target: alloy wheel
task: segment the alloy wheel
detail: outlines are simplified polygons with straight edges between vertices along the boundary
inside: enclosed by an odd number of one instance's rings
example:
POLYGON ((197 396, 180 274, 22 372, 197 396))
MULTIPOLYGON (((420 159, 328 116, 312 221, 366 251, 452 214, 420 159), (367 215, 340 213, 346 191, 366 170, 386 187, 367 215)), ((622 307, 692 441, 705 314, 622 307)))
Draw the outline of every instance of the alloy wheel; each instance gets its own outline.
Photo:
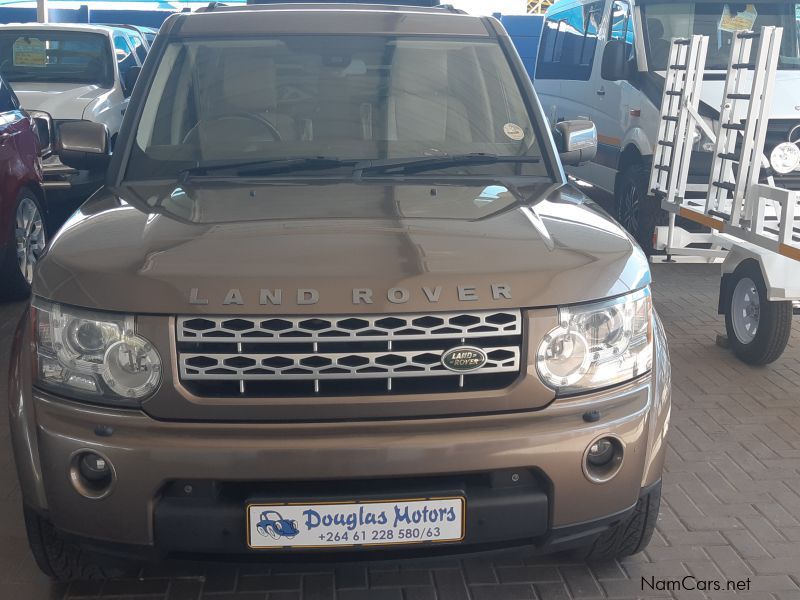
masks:
POLYGON ((34 266, 45 250, 46 244, 46 236, 42 216, 35 201, 28 197, 23 197, 17 205, 15 235, 18 264, 23 277, 29 284, 32 282, 34 266))

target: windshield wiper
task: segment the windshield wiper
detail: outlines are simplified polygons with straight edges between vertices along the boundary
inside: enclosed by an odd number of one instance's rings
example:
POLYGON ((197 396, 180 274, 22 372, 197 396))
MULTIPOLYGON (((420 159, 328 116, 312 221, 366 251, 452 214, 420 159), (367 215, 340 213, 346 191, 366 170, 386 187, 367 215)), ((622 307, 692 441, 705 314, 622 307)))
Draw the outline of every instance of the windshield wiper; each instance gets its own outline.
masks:
POLYGON ((190 177, 217 174, 224 174, 228 173, 235 176, 247 176, 266 175, 305 170, 326 169, 338 167, 355 165, 358 161, 354 159, 346 160, 333 157, 305 157, 266 159, 251 161, 202 164, 179 171, 179 180, 184 180, 190 177))
POLYGON ((432 169, 455 166, 506 163, 535 164, 541 161, 540 157, 528 156, 513 156, 484 153, 461 154, 438 156, 372 160, 362 161, 356 164, 354 168, 354 175, 357 179, 366 172, 385 172, 398 171, 405 174, 418 172, 432 169))

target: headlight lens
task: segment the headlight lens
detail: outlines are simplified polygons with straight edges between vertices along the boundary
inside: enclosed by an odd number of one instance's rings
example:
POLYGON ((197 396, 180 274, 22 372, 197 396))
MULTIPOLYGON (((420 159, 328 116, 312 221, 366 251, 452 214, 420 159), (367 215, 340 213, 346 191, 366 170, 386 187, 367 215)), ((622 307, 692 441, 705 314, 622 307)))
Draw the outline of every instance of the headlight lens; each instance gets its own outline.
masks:
POLYGON ((559 326, 549 332, 538 347, 536 359, 537 370, 544 383, 555 389, 559 395, 577 394, 611 386, 631 380, 649 371, 652 366, 652 316, 650 289, 643 289, 632 294, 611 300, 579 306, 559 308, 559 326))
POLYGON ((800 149, 796 144, 789 142, 784 142, 775 147, 770 154, 770 163, 774 171, 780 174, 789 174, 800 166, 800 149))
POLYGON ((161 360, 155 348, 145 339, 134 333, 134 320, 133 316, 93 312, 59 305, 36 299, 33 304, 34 333, 36 348, 36 384, 63 395, 94 402, 133 407, 155 391, 161 380, 161 360))

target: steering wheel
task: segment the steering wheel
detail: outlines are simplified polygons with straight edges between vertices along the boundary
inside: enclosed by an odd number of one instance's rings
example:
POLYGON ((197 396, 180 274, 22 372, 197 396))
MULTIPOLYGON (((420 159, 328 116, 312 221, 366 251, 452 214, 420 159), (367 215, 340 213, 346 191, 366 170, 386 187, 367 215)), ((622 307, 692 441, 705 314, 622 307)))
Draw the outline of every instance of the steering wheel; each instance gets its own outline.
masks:
POLYGON ((229 120, 247 121, 256 123, 270 135, 270 141, 274 141, 278 142, 282 141, 280 133, 275 126, 264 117, 255 113, 234 113, 221 115, 198 121, 187 133, 184 137, 182 144, 190 143, 197 134, 198 128, 202 125, 208 125, 214 123, 220 123, 229 120))

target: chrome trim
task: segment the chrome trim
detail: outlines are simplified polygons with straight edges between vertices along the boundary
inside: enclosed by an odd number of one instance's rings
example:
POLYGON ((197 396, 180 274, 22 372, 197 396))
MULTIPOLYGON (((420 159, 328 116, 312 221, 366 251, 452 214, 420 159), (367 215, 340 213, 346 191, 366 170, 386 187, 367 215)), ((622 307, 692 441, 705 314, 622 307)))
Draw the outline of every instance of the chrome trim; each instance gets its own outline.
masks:
MULTIPOLYGON (((454 372, 441 365, 442 354, 449 351, 428 351, 420 349, 413 351, 356 352, 344 353, 253 354, 225 354, 181 353, 179 357, 180 377, 185 380, 225 380, 250 381, 279 379, 288 380, 327 380, 346 379, 354 377, 376 379, 431 376, 452 376, 454 372), (192 361, 209 362, 204 366, 192 366, 192 361), (225 370, 229 373, 210 373, 211 370, 225 370), (249 366, 243 366, 243 362, 251 362, 249 366)), ((520 367, 520 348, 515 346, 500 346, 481 349, 487 356, 486 364, 473 370, 469 374, 500 373, 518 371, 520 367), (500 352, 504 354, 493 360, 492 355, 500 352)))
POLYGON ((464 387, 464 374, 454 373, 442 364, 442 357, 455 348, 473 345, 486 355, 486 364, 467 373, 467 377, 501 373, 519 373, 522 361, 522 315, 520 310, 488 310, 422 314, 389 314, 368 316, 284 317, 263 316, 233 317, 179 316, 175 322, 175 340, 179 380, 200 382, 240 381, 239 395, 248 395, 245 382, 271 380, 313 381, 315 393, 319 393, 319 382, 324 380, 385 379, 387 390, 392 391, 392 380, 402 378, 460 376, 459 387, 464 387))
POLYGON ((177 318, 177 342, 262 342, 266 341, 303 342, 381 341, 399 340, 444 339, 478 338, 522 334, 521 315, 520 310, 491 310, 438 313, 361 316, 347 315, 332 317, 225 317, 183 316, 177 318), (210 325, 206 328, 198 327, 203 320, 210 325), (198 322, 196 327, 191 326, 193 321, 198 322))

